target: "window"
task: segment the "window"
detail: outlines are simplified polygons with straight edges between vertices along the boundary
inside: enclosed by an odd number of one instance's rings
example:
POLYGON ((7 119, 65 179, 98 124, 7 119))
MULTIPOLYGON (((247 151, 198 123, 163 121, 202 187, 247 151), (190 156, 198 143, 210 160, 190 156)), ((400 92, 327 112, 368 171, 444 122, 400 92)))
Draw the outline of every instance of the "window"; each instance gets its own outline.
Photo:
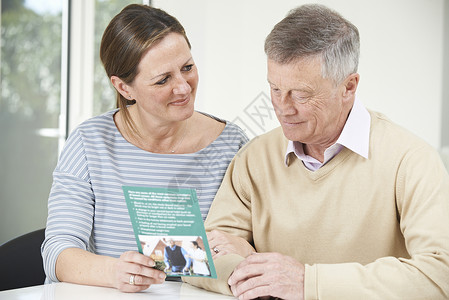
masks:
POLYGON ((15 235, 45 226, 45 220, 33 216, 47 216, 47 199, 52 179, 51 175, 57 161, 61 87, 62 11, 62 1, 29 1, 1 0, 1 86, 0 109, 0 168, 1 172, 0 189, 1 200, 0 233, 0 243, 4 242, 15 235), (29 214, 25 221, 19 216, 29 214))
POLYGON ((47 202, 52 180, 52 174, 67 134, 71 130, 80 122, 93 115, 99 114, 115 107, 115 95, 106 76, 99 58, 99 47, 102 34, 110 19, 129 3, 142 3, 142 1, 116 0, 1 0, 1 20, 0 83, 1 87, 0 102, 0 199, 1 203, 0 216, 0 244, 16 236, 45 226, 47 213, 47 202))
POLYGON ((70 30, 70 60, 69 113, 68 128, 69 132, 83 121, 90 117, 107 111, 115 107, 115 94, 106 75, 99 57, 99 49, 103 33, 110 20, 127 5, 133 3, 142 3, 142 1, 118 0, 80 0, 76 1, 71 1, 70 10, 71 19, 70 30))

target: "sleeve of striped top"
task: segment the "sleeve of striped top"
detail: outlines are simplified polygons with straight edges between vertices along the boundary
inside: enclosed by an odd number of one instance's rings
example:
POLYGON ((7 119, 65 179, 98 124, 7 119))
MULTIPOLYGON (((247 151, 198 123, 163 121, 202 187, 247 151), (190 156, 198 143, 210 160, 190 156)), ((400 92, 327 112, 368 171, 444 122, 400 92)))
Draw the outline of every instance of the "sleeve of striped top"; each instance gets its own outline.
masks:
POLYGON ((91 186, 83 141, 78 131, 74 131, 67 141, 63 151, 53 174, 53 183, 50 194, 48 204, 48 215, 46 231, 46 237, 42 245, 42 252, 44 269, 48 279, 54 282, 58 282, 55 269, 56 262, 58 255, 65 249, 70 248, 74 248, 88 249, 90 235, 92 230, 94 206, 94 198, 91 186))

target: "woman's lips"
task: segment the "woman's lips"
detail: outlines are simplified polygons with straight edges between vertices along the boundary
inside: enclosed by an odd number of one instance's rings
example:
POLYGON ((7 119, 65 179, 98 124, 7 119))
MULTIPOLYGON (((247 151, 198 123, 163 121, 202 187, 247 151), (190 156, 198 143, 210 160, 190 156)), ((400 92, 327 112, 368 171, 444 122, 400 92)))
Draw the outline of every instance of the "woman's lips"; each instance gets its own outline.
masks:
POLYGON ((181 106, 186 105, 190 100, 190 96, 189 96, 184 99, 177 100, 170 103, 170 105, 181 106))

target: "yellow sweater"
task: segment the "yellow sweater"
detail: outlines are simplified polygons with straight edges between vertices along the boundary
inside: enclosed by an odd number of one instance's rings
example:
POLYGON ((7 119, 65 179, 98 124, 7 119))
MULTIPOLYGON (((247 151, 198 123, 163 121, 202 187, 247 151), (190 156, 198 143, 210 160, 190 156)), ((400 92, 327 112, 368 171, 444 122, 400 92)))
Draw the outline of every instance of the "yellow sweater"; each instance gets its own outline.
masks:
MULTIPOLYGON (((390 121, 381 114, 371 112, 371 123, 369 159, 364 158, 345 148, 327 164, 315 172, 309 171, 295 155, 290 154, 288 168, 284 163, 284 156, 288 142, 279 128, 254 139, 237 154, 230 166, 210 210, 206 223, 206 230, 219 229, 243 237, 253 244, 257 252, 279 252, 293 257, 306 265, 305 282, 305 299, 449 299, 449 177, 437 152, 424 142, 390 121)), ((218 280, 189 278, 185 281, 210 290, 230 294, 227 280, 233 269, 243 258, 236 255, 227 255, 215 260, 218 280)))

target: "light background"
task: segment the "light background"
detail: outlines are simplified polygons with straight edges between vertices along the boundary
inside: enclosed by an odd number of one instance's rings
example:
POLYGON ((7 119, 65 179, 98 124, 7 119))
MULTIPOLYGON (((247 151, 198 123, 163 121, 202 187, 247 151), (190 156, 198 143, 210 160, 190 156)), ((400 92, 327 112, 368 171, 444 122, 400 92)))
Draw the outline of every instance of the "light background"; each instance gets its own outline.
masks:
MULTIPOLYGON (((361 54, 359 66, 360 82, 357 95, 366 107, 386 114, 389 118, 413 132, 438 149, 442 144, 443 124, 442 120, 443 98, 443 88, 448 89, 448 84, 443 86, 444 57, 443 59, 445 0, 383 0, 371 1, 349 0, 329 1, 313 1, 333 8, 358 27, 361 38, 361 54)), ((267 109, 269 91, 266 79, 266 59, 263 49, 264 39, 275 24, 283 18, 290 9, 309 2, 305 1, 232 0, 224 1, 196 0, 183 1, 175 0, 154 0, 151 4, 165 10, 179 19, 185 28, 192 45, 192 53, 200 72, 200 83, 196 108, 236 122, 247 130, 249 135, 259 134, 277 126, 277 121, 267 109)))
MULTIPOLYGON (((358 27, 361 37, 361 55, 359 69, 361 79, 357 96, 368 108, 385 113, 391 119, 419 136, 449 156, 449 0, 331 0, 310 2, 325 4, 339 12, 358 27)), ((186 29, 192 45, 192 52, 200 72, 200 82, 196 106, 197 110, 204 111, 237 123, 245 129, 250 137, 279 126, 270 105, 268 85, 266 81, 266 59, 263 49, 264 39, 274 25, 282 19, 289 10, 307 2, 300 0, 229 0, 225 1, 211 0, 152 0, 153 5, 164 9, 179 19, 186 29)), ((93 115, 93 103, 100 100, 93 97, 93 59, 98 56, 94 49, 94 26, 95 6, 92 0, 73 0, 71 57, 70 105, 69 132, 80 123, 93 115)), ((22 199, 18 202, 3 199, 0 211, 0 219, 6 224, 0 232, 0 244, 10 238, 44 226, 47 215, 45 194, 45 199, 32 197, 22 199)), ((19 182, 23 178, 13 178, 19 182)), ((40 174, 48 177, 52 174, 40 174)))

